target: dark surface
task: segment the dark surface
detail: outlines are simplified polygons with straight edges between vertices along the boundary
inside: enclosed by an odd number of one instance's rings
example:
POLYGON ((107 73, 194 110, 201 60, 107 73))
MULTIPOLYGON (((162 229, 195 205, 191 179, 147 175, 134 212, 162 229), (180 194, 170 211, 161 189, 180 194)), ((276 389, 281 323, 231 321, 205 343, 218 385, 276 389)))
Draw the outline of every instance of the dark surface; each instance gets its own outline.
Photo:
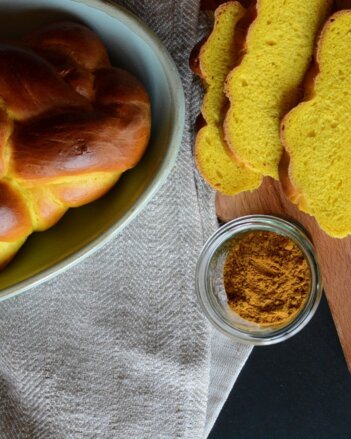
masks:
POLYGON ((348 371, 326 300, 323 298, 318 310, 311 322, 297 335, 283 343, 267 347, 255 348, 237 381, 208 439, 351 439, 351 376, 348 371))

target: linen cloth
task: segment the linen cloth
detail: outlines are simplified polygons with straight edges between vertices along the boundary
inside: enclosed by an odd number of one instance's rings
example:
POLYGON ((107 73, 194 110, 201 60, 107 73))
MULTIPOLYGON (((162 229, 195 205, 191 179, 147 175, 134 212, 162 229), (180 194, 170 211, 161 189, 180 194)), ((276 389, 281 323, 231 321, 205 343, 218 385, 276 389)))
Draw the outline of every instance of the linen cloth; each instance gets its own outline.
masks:
POLYGON ((123 3, 153 28, 167 46, 177 65, 183 82, 188 115, 181 150, 176 164, 168 180, 142 213, 115 239, 77 266, 23 295, 0 303, 0 438, 28 439, 95 438, 147 439, 206 438, 251 348, 232 342, 210 328, 197 303, 194 290, 194 268, 204 240, 216 229, 213 194, 203 183, 194 170, 192 156, 192 124, 199 107, 199 86, 188 69, 188 56, 197 38, 199 8, 197 0, 175 0, 151 1, 131 0, 123 3))

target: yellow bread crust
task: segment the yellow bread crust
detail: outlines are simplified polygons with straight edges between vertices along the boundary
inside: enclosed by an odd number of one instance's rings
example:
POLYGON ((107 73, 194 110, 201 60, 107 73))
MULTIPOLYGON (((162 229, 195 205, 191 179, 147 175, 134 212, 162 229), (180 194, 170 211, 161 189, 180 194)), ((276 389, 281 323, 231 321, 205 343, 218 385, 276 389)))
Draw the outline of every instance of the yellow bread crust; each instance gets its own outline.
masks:
POLYGON ((282 152, 279 130, 281 118, 297 103, 301 96, 301 83, 312 57, 314 40, 331 6, 331 0, 315 0, 307 2, 297 2, 293 0, 257 0, 257 16, 248 30, 245 53, 241 63, 232 70, 228 76, 225 88, 230 104, 224 123, 225 139, 238 160, 256 172, 278 179, 278 166, 282 152))
POLYGON ((227 103, 223 88, 225 79, 230 70, 238 60, 240 55, 240 48, 236 43, 236 32, 239 22, 244 18, 246 11, 238 2, 227 2, 216 9, 214 26, 212 32, 201 47, 198 59, 197 72, 204 82, 206 90, 201 110, 205 125, 198 131, 195 142, 195 160, 198 170, 206 181, 216 190, 227 195, 234 195, 243 191, 256 189, 261 184, 261 175, 246 169, 235 161, 224 139, 222 126, 226 109, 227 103))
POLYGON ((315 217, 321 228, 332 237, 343 238, 351 233, 351 152, 350 143, 343 140, 336 141, 339 130, 346 125, 346 132, 350 132, 347 121, 337 123, 333 118, 338 116, 338 111, 347 116, 351 110, 351 99, 347 91, 348 87, 347 80, 350 73, 346 72, 346 78, 338 77, 342 72, 339 68, 337 60, 345 66, 350 65, 351 57, 347 57, 347 51, 341 47, 342 57, 337 57, 338 43, 347 45, 351 44, 351 38, 347 36, 351 31, 351 10, 343 10, 336 13, 329 18, 322 31, 316 46, 316 64, 312 68, 306 86, 305 99, 285 116, 281 125, 281 138, 286 153, 280 164, 280 177, 284 191, 291 201, 295 203, 303 211, 315 217), (333 45, 329 44, 329 40, 338 32, 337 26, 340 25, 340 31, 345 19, 347 31, 340 40, 333 40, 333 45), (327 135, 332 128, 332 136, 327 143, 329 151, 323 151, 323 136, 327 135), (297 131, 303 136, 305 144, 299 143, 294 144, 297 131), (302 161, 298 154, 303 145, 306 159, 302 161), (333 100, 337 91, 342 91, 342 98, 338 101, 333 100), (302 175, 311 175, 310 185, 305 183, 302 175), (333 79, 334 75, 334 81, 327 86, 328 90, 324 93, 324 83, 333 79), (316 115, 312 121, 306 118, 310 113, 316 115), (314 147, 313 160, 307 153, 314 147), (326 56, 330 56, 330 66, 326 66, 326 56), (316 179, 321 181, 320 187, 314 183, 316 179), (325 156, 326 152, 334 157, 330 159, 325 156), (302 125, 300 120, 303 116, 306 123, 302 125), (336 159, 341 153, 342 159, 336 159))
POLYGON ((22 238, 18 240, 11 242, 1 242, 0 249, 0 270, 4 268, 14 257, 26 240, 28 238, 22 238))

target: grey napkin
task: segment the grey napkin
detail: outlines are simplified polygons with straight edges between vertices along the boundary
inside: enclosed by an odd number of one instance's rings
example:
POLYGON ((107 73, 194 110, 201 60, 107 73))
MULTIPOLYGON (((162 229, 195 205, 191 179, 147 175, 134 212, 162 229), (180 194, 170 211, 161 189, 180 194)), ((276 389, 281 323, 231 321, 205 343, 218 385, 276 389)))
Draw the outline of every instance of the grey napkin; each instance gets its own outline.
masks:
POLYGON ((0 439, 100 438, 143 439, 201 438, 207 435, 233 383, 249 352, 248 348, 232 343, 220 335, 211 331, 198 306, 194 290, 194 270, 197 258, 204 241, 216 228, 213 195, 199 179, 193 167, 191 126, 198 108, 199 88, 193 81, 187 62, 190 50, 195 43, 198 19, 198 2, 185 0, 142 1, 134 0, 123 3, 156 30, 177 63, 184 84, 188 115, 182 146, 176 165, 166 183, 137 219, 109 244, 70 270, 23 295, 0 303, 0 439))

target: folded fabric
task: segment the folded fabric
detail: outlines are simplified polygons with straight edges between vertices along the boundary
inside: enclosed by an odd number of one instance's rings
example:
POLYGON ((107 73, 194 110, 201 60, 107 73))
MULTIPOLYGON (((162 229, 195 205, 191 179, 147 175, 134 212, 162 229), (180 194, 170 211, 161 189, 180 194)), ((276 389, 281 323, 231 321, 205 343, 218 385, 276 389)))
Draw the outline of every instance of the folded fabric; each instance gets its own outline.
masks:
POLYGON ((194 272, 197 258, 204 241, 216 228, 213 193, 206 188, 194 172, 192 153, 192 126, 199 89, 193 86, 187 60, 196 39, 198 16, 198 2, 183 0, 145 1, 133 0, 124 3, 157 32, 175 59, 184 85, 188 116, 181 151, 171 176, 144 211, 115 239, 77 266, 21 296, 0 303, 0 438, 5 439, 98 438, 145 439, 202 438, 210 429, 250 349, 233 343, 211 330, 198 305, 194 290, 194 272))

